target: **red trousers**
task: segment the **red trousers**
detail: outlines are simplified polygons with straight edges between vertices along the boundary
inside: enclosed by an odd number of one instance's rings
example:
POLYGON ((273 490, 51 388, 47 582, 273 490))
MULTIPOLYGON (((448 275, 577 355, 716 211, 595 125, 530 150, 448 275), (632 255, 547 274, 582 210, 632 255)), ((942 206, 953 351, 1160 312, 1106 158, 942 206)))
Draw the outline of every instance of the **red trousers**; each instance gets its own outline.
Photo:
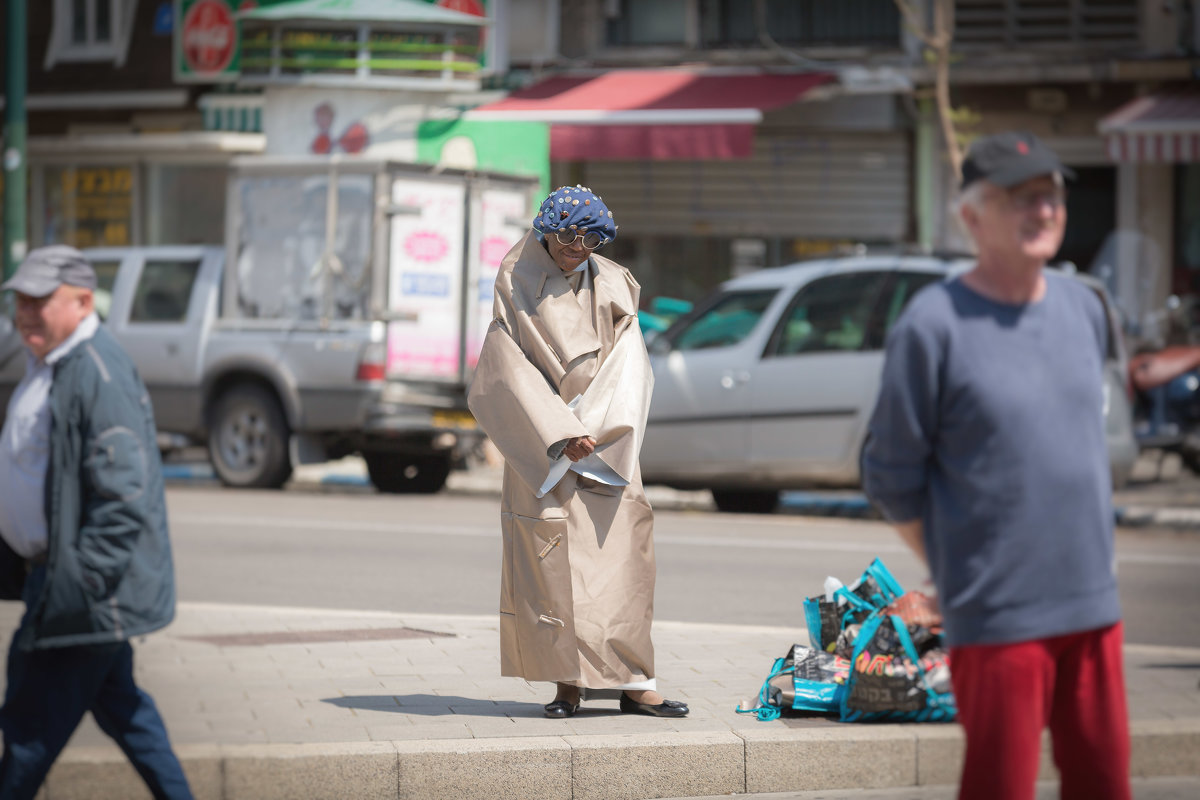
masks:
POLYGON ((1054 759, 1061 776, 1060 795, 1063 800, 1131 800, 1129 775, 1130 741, 1122 656, 1123 626, 1119 623, 1102 629, 1013 644, 964 646, 950 649, 950 666, 959 719, 966 736, 966 754, 959 796, 960 800, 1033 800, 1039 765, 1041 731, 1050 726, 1054 759))

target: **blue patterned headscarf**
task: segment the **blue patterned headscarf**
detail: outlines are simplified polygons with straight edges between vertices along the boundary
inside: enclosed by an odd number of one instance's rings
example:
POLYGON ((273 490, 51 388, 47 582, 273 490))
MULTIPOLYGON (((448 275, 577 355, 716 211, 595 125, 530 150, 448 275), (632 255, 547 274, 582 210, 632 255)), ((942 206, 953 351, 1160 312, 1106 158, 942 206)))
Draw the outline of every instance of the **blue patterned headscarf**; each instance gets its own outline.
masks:
POLYGON ((603 238, 601 246, 608 244, 615 238, 617 229, 612 214, 600 197, 587 188, 577 185, 573 187, 562 186, 551 193, 542 203, 532 223, 534 229, 544 236, 553 234, 562 229, 570 229, 582 234, 591 231, 600 233, 603 238))

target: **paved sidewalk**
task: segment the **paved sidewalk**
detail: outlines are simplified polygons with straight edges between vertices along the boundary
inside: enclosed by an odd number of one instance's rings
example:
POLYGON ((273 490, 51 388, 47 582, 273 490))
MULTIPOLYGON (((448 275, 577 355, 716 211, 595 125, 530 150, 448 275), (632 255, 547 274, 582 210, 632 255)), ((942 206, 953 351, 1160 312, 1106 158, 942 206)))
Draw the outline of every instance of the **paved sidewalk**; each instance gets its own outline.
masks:
MULTIPOLYGON (((955 725, 848 725, 818 717, 790 717, 767 724, 734 711, 739 702, 753 697, 773 659, 807 636, 805 630, 656 622, 654 629, 660 687, 667 696, 687 700, 693 713, 681 721, 621 715, 614 700, 588 703, 570 720, 546 720, 540 708, 552 696, 550 687, 499 677, 496 617, 341 611, 183 603, 173 626, 136 642, 138 678, 157 700, 199 799, 257 800, 323 798, 640 798, 953 784, 963 745, 955 725)), ((1200 650, 1129 646, 1125 655, 1134 734, 1134 770, 1139 776, 1200 775, 1200 650)), ((125 799, 148 796, 122 756, 88 719, 76 734, 48 781, 43 798, 125 799)), ((0 628, 13 630, 21 609, 17 603, 1 603, 0 628)))

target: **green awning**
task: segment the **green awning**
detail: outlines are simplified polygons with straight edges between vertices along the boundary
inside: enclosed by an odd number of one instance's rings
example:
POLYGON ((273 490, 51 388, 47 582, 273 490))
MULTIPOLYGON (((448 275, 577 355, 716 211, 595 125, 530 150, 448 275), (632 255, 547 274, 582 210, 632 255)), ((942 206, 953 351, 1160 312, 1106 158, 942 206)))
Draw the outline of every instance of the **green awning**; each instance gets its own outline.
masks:
POLYGON ((490 23, 487 18, 446 9, 421 0, 293 0, 288 2, 246 10, 237 15, 240 20, 267 21, 280 22, 284 21, 365 22, 401 23, 482 27, 490 23))

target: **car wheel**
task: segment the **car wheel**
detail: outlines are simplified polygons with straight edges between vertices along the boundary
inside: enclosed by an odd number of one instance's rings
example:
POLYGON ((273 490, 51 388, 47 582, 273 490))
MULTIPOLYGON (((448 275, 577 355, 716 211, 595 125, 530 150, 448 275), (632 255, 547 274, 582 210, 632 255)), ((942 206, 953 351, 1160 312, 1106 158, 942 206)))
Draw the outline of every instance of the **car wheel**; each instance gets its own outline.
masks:
POLYGON ((711 492, 718 511, 734 513, 770 513, 775 510, 779 502, 780 492, 776 490, 724 490, 712 489, 711 492))
POLYGON ((379 491, 387 493, 407 493, 430 494, 438 492, 444 487, 452 466, 450 454, 413 455, 402 453, 380 452, 367 452, 364 456, 371 482, 379 491))
POLYGON ((288 480, 292 472, 288 448, 289 432, 283 412, 274 394, 262 386, 251 384, 241 384, 228 389, 217 400, 210 417, 208 444, 210 458, 215 472, 224 485, 240 488, 279 488, 288 480))

